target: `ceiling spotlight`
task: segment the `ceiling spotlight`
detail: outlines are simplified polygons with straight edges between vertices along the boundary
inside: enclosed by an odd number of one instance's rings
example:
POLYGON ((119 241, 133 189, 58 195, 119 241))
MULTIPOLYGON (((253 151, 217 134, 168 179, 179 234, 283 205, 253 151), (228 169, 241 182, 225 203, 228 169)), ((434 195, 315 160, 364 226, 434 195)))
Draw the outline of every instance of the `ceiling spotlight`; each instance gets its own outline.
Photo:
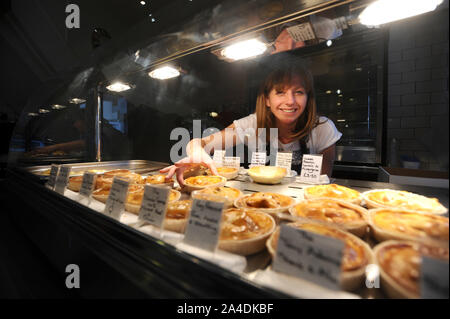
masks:
POLYGON ((329 94, 333 93, 332 92, 331 90, 328 90, 324 93, 329 94))
POLYGON ((40 115, 37 113, 29 112, 31 113, 26 114, 31 117, 36 117, 40 115))
POLYGON ((341 94, 341 90, 339 88, 336 92, 337 94, 341 94))
POLYGON ((216 112, 211 112, 209 115, 214 118, 217 117, 218 117, 218 113, 216 112))
POLYGON ((140 4, 144 6, 146 3, 145 1, 140 1, 140 4))
POLYGON ((266 44, 257 39, 252 39, 248 40, 242 41, 231 45, 222 50, 222 55, 230 59, 234 60, 238 60, 250 58, 260 55, 265 52, 267 48, 266 44))
POLYGON ((329 48, 332 44, 333 43, 332 40, 328 40, 326 43, 326 44, 329 48))
POLYGON ((180 71, 172 67, 168 66, 164 66, 156 69, 150 72, 149 71, 149 76, 153 78, 163 80, 171 78, 177 77, 180 75, 180 71))
POLYGON ((57 104, 53 104, 51 108, 55 110, 58 110, 67 108, 67 106, 57 104))
POLYGON ((155 22, 157 20, 155 18, 151 18, 151 22, 155 22))
POLYGON ((425 1, 421 0, 379 0, 368 5, 360 15, 359 19, 362 24, 369 26, 376 26, 387 23, 407 18, 435 10, 437 6, 441 4, 444 0, 429 0, 425 1))
POLYGON ((121 92, 126 91, 132 88, 131 87, 131 86, 127 84, 120 82, 114 82, 114 83, 106 87, 109 91, 117 92, 121 92))
POLYGON ((41 109, 38 110, 39 114, 45 114, 50 112, 50 110, 41 108, 41 109))
POLYGON ((86 102, 86 100, 78 98, 73 98, 68 101, 72 104, 81 104, 86 102))

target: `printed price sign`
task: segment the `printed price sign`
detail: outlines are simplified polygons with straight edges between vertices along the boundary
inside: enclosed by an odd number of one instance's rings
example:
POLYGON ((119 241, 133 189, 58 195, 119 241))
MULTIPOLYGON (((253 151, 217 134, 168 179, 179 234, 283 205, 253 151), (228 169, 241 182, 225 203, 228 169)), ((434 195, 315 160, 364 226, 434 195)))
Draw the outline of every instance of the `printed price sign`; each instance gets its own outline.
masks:
POLYGON ((117 177, 114 177, 113 183, 108 197, 105 206, 104 214, 105 214, 115 219, 119 220, 123 212, 124 208, 124 204, 127 196, 128 190, 129 182, 121 179, 117 177))
POLYGON ((240 157, 224 157, 223 161, 223 165, 224 167, 228 167, 239 168, 240 166, 240 157))
POLYGON ((167 187, 159 187, 147 185, 145 187, 144 194, 141 207, 139 213, 139 219, 143 220, 157 227, 162 228, 165 217, 168 198, 169 197, 170 189, 167 187))
POLYGON ((184 238, 184 243, 204 249, 212 252, 216 249, 220 232, 220 226, 224 202, 216 202, 204 200, 194 199, 184 238))
POLYGON ((276 166, 286 168, 287 172, 288 177, 289 176, 291 172, 292 158, 292 153, 288 152, 278 152, 276 158, 276 166))
POLYGON ((58 165, 52 164, 51 167, 49 179, 47 183, 47 185, 50 189, 54 190, 57 176, 59 172, 60 166, 61 165, 58 165))
POLYGON ((60 194, 64 195, 65 190, 69 179, 71 168, 70 166, 61 166, 59 170, 59 172, 56 179, 55 191, 60 194))
POLYGON ((223 162, 225 155, 225 151, 223 150, 216 150, 215 152, 214 150, 213 160, 216 166, 220 167, 223 166, 223 162))
POLYGON ((422 257, 420 283, 421 298, 438 299, 449 299, 449 265, 448 261, 440 260, 423 256, 422 257))
POLYGON ((97 176, 95 173, 89 172, 85 172, 83 175, 82 183, 79 194, 82 196, 88 197, 88 199, 91 195, 95 185, 97 176))
POLYGON ((252 153, 251 166, 265 166, 266 162, 267 156, 266 152, 254 152, 252 153))
POLYGON ((321 155, 303 155, 302 163, 302 167, 300 177, 300 182, 311 183, 320 183, 320 176, 322 168, 322 164, 323 156, 321 155))
POLYGON ((276 254, 273 265, 273 270, 308 280, 334 290, 340 290, 341 264, 344 246, 344 242, 333 238, 320 235, 282 224, 279 237, 276 254))
POLYGON ((310 23, 309 22, 301 24, 290 27, 287 28, 287 31, 292 38, 295 42, 304 41, 310 40, 315 38, 315 35, 310 23))

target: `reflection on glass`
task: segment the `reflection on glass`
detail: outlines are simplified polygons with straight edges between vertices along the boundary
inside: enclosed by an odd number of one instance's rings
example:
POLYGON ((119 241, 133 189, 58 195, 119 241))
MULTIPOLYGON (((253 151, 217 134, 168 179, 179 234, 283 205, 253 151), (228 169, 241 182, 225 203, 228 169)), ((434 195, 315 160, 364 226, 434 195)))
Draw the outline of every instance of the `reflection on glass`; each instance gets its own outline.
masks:
POLYGON ((126 91, 132 88, 131 87, 131 86, 127 84, 120 82, 116 82, 106 87, 109 91, 117 92, 121 92, 126 91))
POLYGON ((154 70, 149 73, 149 76, 153 78, 163 80, 176 77, 180 75, 180 72, 176 69, 172 67, 168 66, 165 66, 154 70))
POLYGON ((234 60, 238 60, 245 59, 257 56, 263 54, 267 48, 266 44, 256 39, 251 39, 236 43, 227 47, 222 51, 222 55, 230 59, 234 60))

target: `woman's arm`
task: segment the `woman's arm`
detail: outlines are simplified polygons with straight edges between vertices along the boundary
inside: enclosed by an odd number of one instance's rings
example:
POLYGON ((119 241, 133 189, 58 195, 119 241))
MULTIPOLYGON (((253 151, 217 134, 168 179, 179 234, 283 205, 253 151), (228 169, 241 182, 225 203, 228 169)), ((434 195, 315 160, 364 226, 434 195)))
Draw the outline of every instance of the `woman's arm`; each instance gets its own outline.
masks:
POLYGON ((320 174, 326 174, 330 178, 331 178, 335 156, 335 144, 332 144, 332 145, 325 149, 319 154, 323 154, 322 167, 322 173, 320 174))

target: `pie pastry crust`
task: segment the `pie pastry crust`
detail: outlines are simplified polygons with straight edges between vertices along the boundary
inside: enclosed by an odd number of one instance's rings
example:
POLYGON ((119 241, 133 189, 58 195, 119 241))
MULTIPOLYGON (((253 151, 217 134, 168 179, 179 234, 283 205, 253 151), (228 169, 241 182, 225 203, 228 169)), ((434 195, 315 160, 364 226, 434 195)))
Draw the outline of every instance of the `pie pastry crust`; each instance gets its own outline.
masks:
MULTIPOLYGON (((362 287, 363 283, 365 280, 365 270, 366 266, 374 262, 374 257, 369 245, 356 236, 337 227, 324 223, 303 220, 288 224, 298 228, 314 232, 323 235, 340 239, 345 241, 345 245, 341 269, 342 267, 341 278, 341 287, 343 290, 352 291, 362 287)), ((276 252, 276 248, 280 230, 280 227, 278 227, 272 234, 266 244, 268 250, 274 259, 276 252)))
MULTIPOLYGON (((136 214, 140 214, 139 213, 142 203, 142 201, 144 193, 144 188, 142 185, 142 188, 137 189, 137 190, 132 192, 130 191, 127 196, 127 199, 125 203, 125 210, 132 213, 136 214)), ((176 201, 180 199, 181 195, 182 194, 178 191, 173 189, 171 189, 169 195, 168 203, 176 201)))
POLYGON ((189 216, 192 205, 192 200, 180 200, 168 203, 166 213, 166 217, 163 224, 163 228, 167 230, 180 233, 184 233, 189 216))
POLYGON ((350 202, 354 204, 360 205, 362 200, 362 196, 359 192, 355 190, 341 185, 333 184, 329 184, 325 185, 317 185, 311 186, 304 188, 304 195, 305 199, 322 198, 329 198, 338 199, 350 202))
POLYGON ((431 198, 405 191, 386 189, 370 190, 362 194, 367 207, 370 209, 375 208, 400 208, 408 210, 414 210, 427 213, 431 213, 440 215, 448 212, 448 209, 444 206, 435 198, 431 198))
MULTIPOLYGON (((105 204, 107 200, 112 186, 112 184, 106 184, 101 188, 97 189, 93 191, 92 196, 95 199, 105 204)), ((136 184, 130 184, 128 188, 128 192, 130 193, 135 192, 142 188, 142 185, 136 184)))
POLYGON ((218 175, 221 176, 225 177, 228 181, 237 177, 239 172, 239 169, 234 167, 217 167, 218 175))
POLYGON ((69 180, 67 187, 70 190, 77 192, 79 192, 81 188, 83 176, 73 176, 75 177, 70 177, 69 180))
POLYGON ((368 223, 367 210, 360 206, 342 200, 326 198, 318 198, 301 201, 289 209, 292 216, 299 218, 307 219, 331 223, 332 224, 352 233, 359 237, 363 237, 367 233, 368 223))
POLYGON ((254 166, 249 169, 248 172, 249 175, 254 182, 264 184, 279 184, 287 174, 286 168, 279 167, 273 166, 254 166))
POLYGON ((257 192, 259 193, 249 194, 245 195, 235 200, 234 206, 238 208, 252 209, 270 214, 275 220, 279 224, 281 217, 278 215, 282 215, 288 213, 289 209, 296 203, 294 199, 288 196, 280 194, 268 192, 257 192))
POLYGON ((374 238, 379 241, 391 240, 406 240, 431 242, 435 244, 448 246, 449 236, 449 219, 438 215, 421 213, 413 211, 409 211, 400 209, 384 208, 369 210, 369 222, 372 232, 374 238))
POLYGON ((173 179, 167 179, 167 176, 163 174, 157 174, 153 175, 150 175, 144 178, 144 182, 145 184, 158 185, 164 185, 169 187, 173 187, 174 182, 173 179))
POLYGON ((211 175, 213 176, 196 176, 190 177, 184 180, 185 185, 183 186, 182 191, 189 193, 196 190, 200 190, 209 187, 220 187, 225 185, 227 180, 225 177, 211 175))
POLYGON ((240 190, 235 188, 222 186, 223 187, 209 187, 199 190, 195 191, 191 193, 192 198, 196 198, 204 200, 210 200, 214 201, 216 199, 224 199, 224 208, 228 208, 233 207, 234 201, 239 198, 243 195, 240 190))
POLYGON ((381 279, 381 286, 384 292, 391 298, 406 298, 415 299, 420 298, 420 277, 421 255, 425 255, 430 257, 449 261, 449 255, 448 247, 434 246, 424 245, 418 242, 406 241, 400 241, 390 240, 379 244, 374 247, 374 254, 380 271, 381 279))
POLYGON ((268 214, 253 210, 248 210, 240 208, 231 208, 223 212, 223 218, 221 228, 221 233, 219 237, 219 241, 218 248, 232 253, 246 256, 256 253, 264 249, 267 240, 276 228, 275 220, 268 214))

